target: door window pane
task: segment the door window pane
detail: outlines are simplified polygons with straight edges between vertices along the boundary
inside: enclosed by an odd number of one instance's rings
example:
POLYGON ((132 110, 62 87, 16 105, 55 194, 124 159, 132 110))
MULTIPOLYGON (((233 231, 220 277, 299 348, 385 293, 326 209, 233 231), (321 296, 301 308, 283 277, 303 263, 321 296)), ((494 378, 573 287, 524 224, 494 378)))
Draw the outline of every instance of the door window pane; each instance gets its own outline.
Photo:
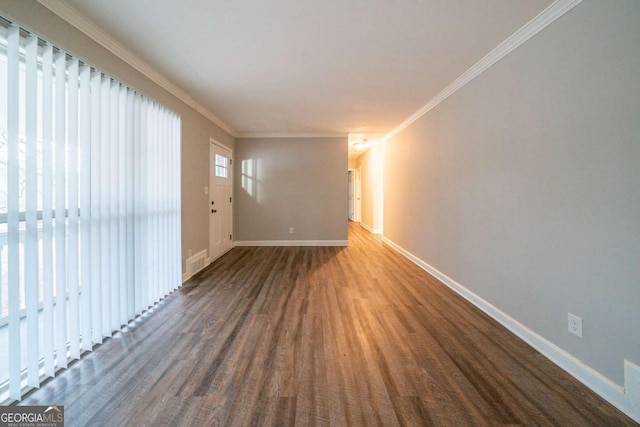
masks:
POLYGON ((216 177, 227 178, 228 176, 228 166, 229 160, 227 157, 216 154, 215 157, 215 173, 216 177))

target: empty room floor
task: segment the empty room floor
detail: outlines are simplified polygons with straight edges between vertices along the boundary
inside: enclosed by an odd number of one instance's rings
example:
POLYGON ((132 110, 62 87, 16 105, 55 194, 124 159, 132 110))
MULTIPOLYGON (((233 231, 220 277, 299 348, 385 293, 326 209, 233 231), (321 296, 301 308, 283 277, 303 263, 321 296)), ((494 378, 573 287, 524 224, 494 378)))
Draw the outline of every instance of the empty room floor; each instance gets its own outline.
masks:
POLYGON ((300 425, 366 426, 427 425, 535 425, 584 426, 635 425, 632 421, 501 326, 358 225, 349 224, 350 247, 236 247, 168 297, 156 307, 25 398, 21 405, 63 405, 68 426, 99 425, 300 425))

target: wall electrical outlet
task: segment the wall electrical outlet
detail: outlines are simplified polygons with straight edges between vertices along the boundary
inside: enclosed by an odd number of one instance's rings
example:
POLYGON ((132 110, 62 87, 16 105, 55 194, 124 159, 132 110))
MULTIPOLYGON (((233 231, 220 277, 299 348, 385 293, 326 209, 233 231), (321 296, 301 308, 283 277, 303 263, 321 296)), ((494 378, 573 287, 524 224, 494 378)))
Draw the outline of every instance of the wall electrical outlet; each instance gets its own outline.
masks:
POLYGON ((289 227, 289 234, 294 234, 294 229, 293 227, 289 227))
POLYGON ((568 315, 568 331, 572 334, 582 338, 582 320, 581 318, 570 313, 568 315))

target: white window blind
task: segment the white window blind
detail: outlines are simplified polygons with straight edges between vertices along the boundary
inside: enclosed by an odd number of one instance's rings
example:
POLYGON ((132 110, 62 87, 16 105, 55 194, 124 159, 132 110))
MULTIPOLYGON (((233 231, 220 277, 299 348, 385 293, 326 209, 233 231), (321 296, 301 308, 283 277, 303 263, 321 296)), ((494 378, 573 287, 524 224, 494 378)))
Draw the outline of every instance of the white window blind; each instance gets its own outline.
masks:
POLYGON ((180 119, 178 115, 59 49, 13 25, 0 26, 0 402, 19 399, 26 388, 39 386, 42 376, 54 376, 56 371, 67 366, 68 359, 76 359, 181 285, 180 233, 180 119))

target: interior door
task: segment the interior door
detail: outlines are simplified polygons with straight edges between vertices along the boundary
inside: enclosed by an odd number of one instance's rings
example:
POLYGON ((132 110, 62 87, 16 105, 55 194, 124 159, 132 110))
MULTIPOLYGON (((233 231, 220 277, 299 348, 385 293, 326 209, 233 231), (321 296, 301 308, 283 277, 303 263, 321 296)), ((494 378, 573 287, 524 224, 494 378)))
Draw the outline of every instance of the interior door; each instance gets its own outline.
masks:
POLYGON ((232 170, 232 154, 230 150, 212 141, 210 145, 210 177, 209 224, 209 256, 212 261, 232 248, 232 179, 233 175, 232 170))
POLYGON ((362 193, 361 184, 361 168, 356 168, 354 175, 354 196, 355 200, 354 207, 354 222, 361 222, 361 213, 362 209, 361 200, 361 191, 362 193))
POLYGON ((353 171, 348 169, 348 217, 349 221, 354 221, 354 186, 353 171))

